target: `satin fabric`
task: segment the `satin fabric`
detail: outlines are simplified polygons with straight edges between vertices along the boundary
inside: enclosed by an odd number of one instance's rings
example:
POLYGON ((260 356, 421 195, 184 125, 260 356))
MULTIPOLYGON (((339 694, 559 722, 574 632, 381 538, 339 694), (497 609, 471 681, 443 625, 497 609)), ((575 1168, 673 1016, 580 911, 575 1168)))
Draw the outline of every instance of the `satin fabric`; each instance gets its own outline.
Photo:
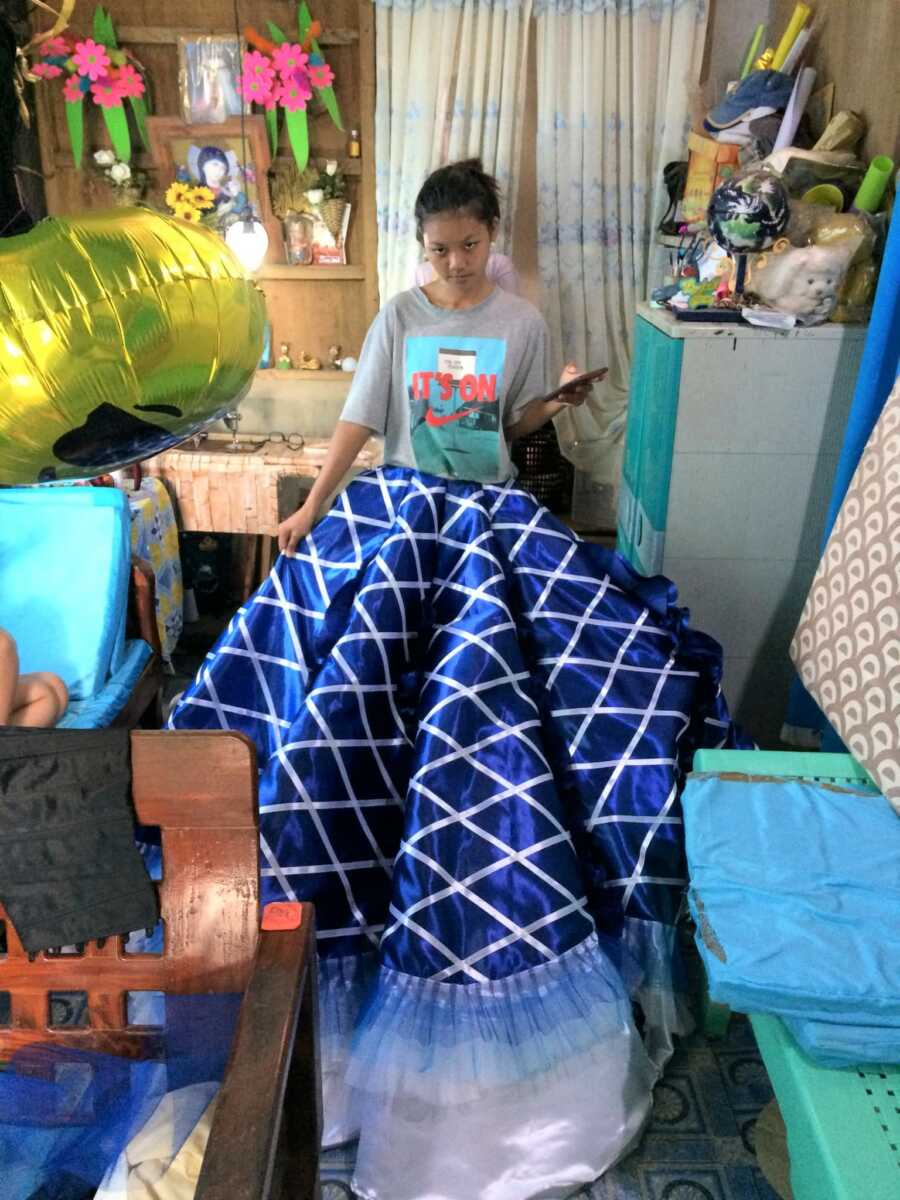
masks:
POLYGON ((326 953, 348 954, 379 945, 388 964, 411 974, 497 978, 547 959, 535 941, 556 955, 589 935, 592 925, 582 894, 602 929, 617 935, 626 916, 673 923, 686 878, 677 781, 695 746, 725 743, 731 731, 719 692, 720 652, 715 642, 689 628, 667 580, 644 580, 613 552, 580 541, 519 488, 445 481, 398 467, 369 472, 353 482, 295 556, 280 556, 268 580, 234 619, 171 719, 173 727, 237 728, 251 735, 260 750, 264 899, 313 899, 326 953), (488 908, 515 915, 518 927, 561 913, 530 939, 515 936, 488 908), (448 889, 442 901, 401 919, 440 883, 448 889), (453 883, 482 869, 474 904, 453 883), (463 970, 457 960, 501 941, 506 942, 463 970))
POLYGON ((566 1073, 555 1073, 489 1095, 478 1102, 451 1106, 430 1105, 398 1098, 372 1105, 363 1113, 353 1186, 355 1194, 368 1200, 562 1200, 603 1173, 633 1145, 649 1116, 653 1075, 634 1029, 623 1024, 619 1039, 578 1059, 566 1073))
POLYGON ((649 1061, 631 1019, 629 996, 643 993, 650 1023, 665 1026, 658 1047, 668 1046, 678 1019, 671 984, 671 928, 682 900, 685 872, 678 790, 682 772, 696 746, 730 744, 734 736, 719 690, 720 650, 712 640, 690 629, 668 580, 640 578, 615 553, 582 542, 517 485, 479 485, 388 467, 359 475, 293 555, 282 555, 258 592, 236 615, 171 718, 174 728, 232 728, 249 734, 259 747, 263 899, 310 899, 316 904, 321 966, 326 1141, 361 1136, 357 1188, 370 1197, 516 1200, 589 1179, 621 1154, 641 1125, 663 1049, 649 1061), (531 1129, 555 1147, 544 1173, 515 1167, 531 1129), (491 1125, 471 1170, 443 1171, 464 1138, 491 1125), (507 1147, 495 1162, 487 1144, 507 1147))

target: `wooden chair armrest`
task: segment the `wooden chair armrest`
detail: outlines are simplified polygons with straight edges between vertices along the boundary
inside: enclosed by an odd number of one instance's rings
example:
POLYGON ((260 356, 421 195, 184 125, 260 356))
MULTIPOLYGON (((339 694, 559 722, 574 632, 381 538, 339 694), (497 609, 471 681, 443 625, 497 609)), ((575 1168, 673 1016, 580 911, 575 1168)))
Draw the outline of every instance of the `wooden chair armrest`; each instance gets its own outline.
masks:
POLYGON ((138 636, 150 645, 156 655, 162 658, 162 649, 156 617, 155 592, 155 575, 151 565, 145 560, 132 556, 132 569, 129 605, 131 619, 138 636))
POLYGON ((261 931, 250 979, 242 1001, 235 1039, 218 1099, 194 1200, 314 1200, 318 1195, 318 1160, 321 1136, 321 1104, 316 1022, 317 998, 314 909, 304 903, 301 927, 290 931, 261 931))

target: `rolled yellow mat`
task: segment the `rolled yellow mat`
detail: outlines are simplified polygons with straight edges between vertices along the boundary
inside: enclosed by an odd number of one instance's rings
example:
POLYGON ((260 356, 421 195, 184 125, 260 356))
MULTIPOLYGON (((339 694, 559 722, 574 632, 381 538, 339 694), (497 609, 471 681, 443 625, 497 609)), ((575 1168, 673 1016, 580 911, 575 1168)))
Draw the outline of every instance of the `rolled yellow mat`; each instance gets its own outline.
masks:
POLYGON ((811 10, 808 4, 798 2, 796 6, 786 29, 778 46, 771 64, 773 70, 781 69, 796 38, 808 20, 811 10))

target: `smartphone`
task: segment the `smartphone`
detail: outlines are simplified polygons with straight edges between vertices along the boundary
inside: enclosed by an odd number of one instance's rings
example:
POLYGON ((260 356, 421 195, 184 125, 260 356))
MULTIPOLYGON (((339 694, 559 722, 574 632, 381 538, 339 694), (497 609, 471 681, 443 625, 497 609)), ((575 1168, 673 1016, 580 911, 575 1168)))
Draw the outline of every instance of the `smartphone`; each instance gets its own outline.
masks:
POLYGON ((555 400, 566 402, 567 395, 582 386, 604 379, 608 373, 608 368, 605 367, 589 371, 572 379, 541 398, 542 402, 546 403, 555 400))

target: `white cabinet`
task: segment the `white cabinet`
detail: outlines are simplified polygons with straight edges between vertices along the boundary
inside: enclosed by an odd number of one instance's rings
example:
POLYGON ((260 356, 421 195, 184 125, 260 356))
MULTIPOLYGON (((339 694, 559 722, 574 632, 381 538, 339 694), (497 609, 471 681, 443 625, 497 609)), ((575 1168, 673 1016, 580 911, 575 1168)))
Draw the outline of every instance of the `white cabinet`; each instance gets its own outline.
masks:
POLYGON ((721 641, 725 656, 725 689, 733 712, 764 747, 777 744, 792 676, 787 649, 818 560, 830 493, 865 337, 865 328, 831 325, 781 332, 743 326, 681 323, 664 311, 641 306, 638 312, 618 532, 619 549, 645 574, 664 573, 679 586, 680 602, 691 609, 692 623, 721 641))

